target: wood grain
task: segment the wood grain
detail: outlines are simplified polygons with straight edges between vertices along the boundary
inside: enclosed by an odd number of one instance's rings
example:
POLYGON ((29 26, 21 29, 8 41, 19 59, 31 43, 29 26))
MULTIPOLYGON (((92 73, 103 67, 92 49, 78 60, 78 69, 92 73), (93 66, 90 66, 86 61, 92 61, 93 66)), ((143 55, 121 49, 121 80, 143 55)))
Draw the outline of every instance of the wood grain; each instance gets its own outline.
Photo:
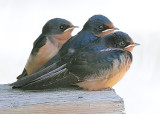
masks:
POLYGON ((12 90, 10 86, 6 85, 0 85, 0 114, 31 114, 35 113, 46 114, 124 114, 124 104, 123 99, 116 94, 113 90, 92 91, 86 91, 75 88, 69 89, 59 89, 55 90, 37 91, 28 91, 16 90, 12 90))

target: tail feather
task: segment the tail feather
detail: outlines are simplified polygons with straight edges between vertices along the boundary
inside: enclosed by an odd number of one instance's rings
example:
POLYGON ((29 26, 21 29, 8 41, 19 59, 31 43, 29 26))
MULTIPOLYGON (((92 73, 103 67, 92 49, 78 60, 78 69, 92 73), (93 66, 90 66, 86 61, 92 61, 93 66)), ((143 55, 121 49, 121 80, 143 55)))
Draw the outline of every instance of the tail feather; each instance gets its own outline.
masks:
POLYGON ((20 75, 16 78, 19 79, 27 75, 28 75, 26 70, 25 67, 21 75, 20 75))

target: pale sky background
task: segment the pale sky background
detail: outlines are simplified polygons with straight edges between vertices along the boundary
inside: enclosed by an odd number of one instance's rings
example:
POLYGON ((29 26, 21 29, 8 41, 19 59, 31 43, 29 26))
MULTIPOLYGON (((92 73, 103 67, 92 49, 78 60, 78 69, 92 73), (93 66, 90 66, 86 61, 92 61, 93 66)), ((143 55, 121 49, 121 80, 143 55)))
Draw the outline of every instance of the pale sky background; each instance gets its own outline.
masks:
POLYGON ((83 25, 88 19, 90 17, 95 14, 102 14, 108 17, 115 25, 119 29, 126 32, 133 38, 135 42, 142 44, 136 47, 133 52, 133 62, 130 69, 125 76, 114 88, 118 94, 124 99, 126 111, 127 114, 160 114, 160 42, 160 21, 160 4, 159 0, 78 0, 80 1, 74 0, 0 0, 0 84, 4 84, 9 83, 16 81, 16 77, 21 73, 26 63, 28 57, 32 48, 32 45, 35 39, 40 35, 43 25, 49 20, 57 17, 64 18, 70 21, 75 25, 81 26, 80 27, 73 32, 73 36, 81 29, 83 25))

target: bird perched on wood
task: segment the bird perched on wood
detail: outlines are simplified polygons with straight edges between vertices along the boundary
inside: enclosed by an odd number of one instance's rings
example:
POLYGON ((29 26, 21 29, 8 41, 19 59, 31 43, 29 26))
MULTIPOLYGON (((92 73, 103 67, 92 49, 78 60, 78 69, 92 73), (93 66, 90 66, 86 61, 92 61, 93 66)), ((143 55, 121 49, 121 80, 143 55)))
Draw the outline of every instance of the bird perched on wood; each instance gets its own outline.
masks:
POLYGON ((59 61, 60 61, 62 57, 68 58, 72 57, 73 53, 80 49, 86 45, 94 41, 102 36, 109 34, 113 32, 117 29, 111 21, 106 17, 102 15, 95 15, 88 19, 88 20, 84 25, 82 30, 76 35, 74 36, 64 44, 56 56, 55 56, 50 60, 38 71, 21 79, 16 82, 12 84, 15 88, 16 87, 24 85, 37 78, 59 67, 61 65, 56 64, 58 60, 59 61))
POLYGON ((52 57, 56 55, 61 48, 64 43, 71 38, 71 34, 74 28, 78 26, 75 26, 70 22, 67 20, 60 18, 56 18, 49 20, 43 27, 41 35, 36 39, 34 43, 33 48, 30 55, 28 60, 23 71, 21 75, 16 78, 18 79, 25 76, 29 74, 31 74, 36 71, 52 58, 52 57))
POLYGON ((60 67, 27 83, 25 84, 20 82, 12 86, 14 86, 19 87, 26 90, 29 89, 39 90, 40 89, 51 89, 59 87, 67 87, 73 85, 75 85, 87 90, 98 90, 106 88, 110 88, 114 86, 116 83, 120 81, 129 68, 131 64, 132 60, 132 57, 131 50, 138 44, 133 42, 133 41, 129 35, 123 32, 119 31, 112 33, 102 37, 76 51, 70 59, 63 57, 61 59, 57 64, 61 65, 60 67))

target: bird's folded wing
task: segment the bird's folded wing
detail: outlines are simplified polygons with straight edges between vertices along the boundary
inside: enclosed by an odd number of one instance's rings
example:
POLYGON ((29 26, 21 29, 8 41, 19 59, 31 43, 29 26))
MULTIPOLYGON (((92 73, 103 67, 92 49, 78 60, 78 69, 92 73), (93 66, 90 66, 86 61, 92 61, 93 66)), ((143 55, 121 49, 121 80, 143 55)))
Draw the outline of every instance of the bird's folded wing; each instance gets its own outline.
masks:
POLYGON ((38 79, 33 81, 30 83, 22 87, 21 89, 26 90, 35 90, 48 89, 52 89, 62 87, 67 87, 71 85, 72 83, 77 82, 78 82, 78 81, 77 77, 73 74, 68 72, 68 69, 66 68, 63 69, 56 72, 50 72, 44 75, 38 79))
POLYGON ((73 57, 71 63, 60 67, 44 75, 43 75, 30 83, 22 87, 22 89, 28 90, 29 89, 35 90, 46 89, 52 89, 60 87, 70 87, 70 85, 73 85, 79 82, 81 82, 88 78, 92 77, 92 76, 96 78, 97 77, 103 75, 103 73, 107 73, 104 75, 109 75, 121 66, 121 64, 125 64, 128 58, 131 62, 132 57, 130 53, 130 52, 125 51, 120 49, 106 49, 104 50, 89 52, 80 52, 74 56, 73 57))
POLYGON ((130 52, 120 49, 110 48, 106 48, 108 49, 101 50, 94 52, 96 51, 90 52, 82 52, 78 54, 77 55, 70 65, 67 67, 71 73, 72 73, 78 77, 79 79, 79 81, 83 81, 88 78, 93 77, 97 78, 96 77, 104 74, 103 73, 106 75, 110 74, 113 70, 114 73, 115 69, 119 69, 119 68, 127 63, 128 65, 127 61, 131 62, 132 60, 132 56, 130 52))
POLYGON ((117 68, 121 66, 120 64, 122 64, 128 59, 132 60, 132 55, 128 52, 120 49, 104 49, 106 50, 102 50, 95 52, 81 52, 72 58, 71 64, 64 64, 58 67, 55 65, 57 67, 53 68, 54 66, 54 64, 51 68, 47 68, 47 70, 43 72, 41 71, 38 76, 34 75, 22 80, 18 80, 18 81, 12 84, 15 87, 19 87, 25 90, 29 89, 33 90, 46 89, 51 89, 59 87, 66 87, 70 85, 75 84, 79 82, 83 81, 89 76, 93 76, 91 75, 97 76, 101 73, 102 69, 106 71, 110 71, 114 70, 113 67, 115 61, 117 61, 119 62, 115 64, 117 68), (122 55, 124 59, 121 59, 122 55))
POLYGON ((74 56, 73 57, 71 63, 72 64, 65 64, 54 70, 46 74, 41 76, 30 83, 22 87, 22 89, 26 90, 30 90, 51 89, 62 87, 70 87, 70 86, 83 81, 86 79, 91 77, 95 78, 100 76, 103 75, 104 72, 106 76, 111 74, 116 71, 117 72, 119 72, 114 69, 120 69, 118 68, 122 66, 121 65, 126 63, 126 62, 128 58, 130 62, 132 58, 130 52, 125 51, 120 49, 106 49, 104 50, 89 52, 80 52, 74 56))
MULTIPOLYGON (((57 67, 58 62, 56 63, 55 63, 49 66, 34 73, 26 76, 19 79, 15 82, 9 85, 13 86, 13 88, 19 88, 31 82, 36 79, 49 72, 56 69, 57 67)), ((63 68, 63 65, 62 66, 63 68)))

